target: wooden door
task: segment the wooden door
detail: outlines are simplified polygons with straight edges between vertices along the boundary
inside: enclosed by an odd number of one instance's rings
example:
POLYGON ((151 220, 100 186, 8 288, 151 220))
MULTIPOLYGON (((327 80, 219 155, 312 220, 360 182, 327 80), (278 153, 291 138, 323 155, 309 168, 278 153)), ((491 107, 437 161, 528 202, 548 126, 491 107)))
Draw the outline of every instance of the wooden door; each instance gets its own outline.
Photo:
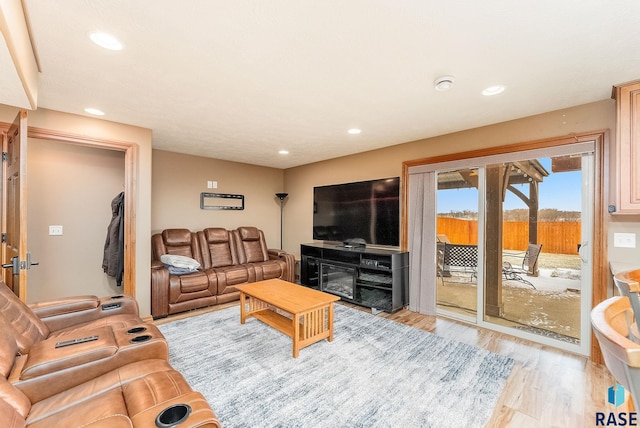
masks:
POLYGON ((28 269, 35 263, 31 262, 30 255, 27 249, 27 229, 26 225, 27 211, 26 157, 27 149, 27 114, 26 110, 21 110, 8 131, 3 143, 3 205, 2 209, 3 217, 3 258, 4 278, 6 283, 21 300, 26 302, 27 278, 28 269))

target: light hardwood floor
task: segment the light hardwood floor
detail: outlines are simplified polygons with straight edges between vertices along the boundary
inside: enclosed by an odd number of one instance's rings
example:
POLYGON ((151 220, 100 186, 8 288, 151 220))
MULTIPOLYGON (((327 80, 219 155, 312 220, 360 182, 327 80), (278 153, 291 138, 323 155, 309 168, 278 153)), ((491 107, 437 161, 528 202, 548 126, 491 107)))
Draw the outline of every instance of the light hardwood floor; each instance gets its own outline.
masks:
MULTIPOLYGON (((605 366, 592 363, 588 358, 453 320, 420 314, 404 309, 392 314, 382 313, 377 315, 448 338, 456 340, 513 358, 515 365, 487 427, 511 427, 515 428, 538 427, 596 427, 596 412, 629 412, 625 404, 617 408, 607 403, 607 389, 616 382, 605 366)), ((239 303, 235 302, 180 314, 156 321, 157 325, 177 319, 232 306, 239 303)), ((340 302, 347 306, 368 312, 366 308, 340 302)))

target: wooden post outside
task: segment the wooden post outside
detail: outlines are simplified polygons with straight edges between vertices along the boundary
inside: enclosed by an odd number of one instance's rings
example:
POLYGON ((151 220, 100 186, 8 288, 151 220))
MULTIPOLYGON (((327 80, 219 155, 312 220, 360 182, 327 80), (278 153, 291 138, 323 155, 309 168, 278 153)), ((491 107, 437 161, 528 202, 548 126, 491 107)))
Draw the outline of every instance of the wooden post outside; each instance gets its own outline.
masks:
POLYGON ((493 165, 486 168, 486 200, 485 231, 484 235, 485 245, 485 313, 490 316, 501 317, 503 313, 502 284, 502 245, 503 199, 504 165, 493 165))

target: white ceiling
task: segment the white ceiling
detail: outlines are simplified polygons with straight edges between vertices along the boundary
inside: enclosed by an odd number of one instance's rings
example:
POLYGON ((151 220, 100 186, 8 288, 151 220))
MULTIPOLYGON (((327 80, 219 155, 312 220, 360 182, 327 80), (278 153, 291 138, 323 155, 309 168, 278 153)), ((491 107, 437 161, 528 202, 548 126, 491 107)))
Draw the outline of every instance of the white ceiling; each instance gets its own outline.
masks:
POLYGON ((610 98, 612 85, 640 78, 640 1, 632 0, 445 1, 423 0, 134 0, 24 0, 41 69, 38 107, 85 115, 84 107, 96 107, 106 112, 104 119, 153 129, 154 148, 280 168, 299 165, 610 98), (94 29, 109 32, 125 43, 125 49, 116 53, 95 46, 86 35, 94 29), (432 81, 445 74, 455 75, 455 86, 448 92, 435 92, 432 81), (481 96, 481 89, 494 84, 506 85, 506 91, 494 97, 481 96), (346 134, 353 126, 363 130, 359 135, 346 134), (278 155, 280 149, 289 150, 289 155, 278 155))

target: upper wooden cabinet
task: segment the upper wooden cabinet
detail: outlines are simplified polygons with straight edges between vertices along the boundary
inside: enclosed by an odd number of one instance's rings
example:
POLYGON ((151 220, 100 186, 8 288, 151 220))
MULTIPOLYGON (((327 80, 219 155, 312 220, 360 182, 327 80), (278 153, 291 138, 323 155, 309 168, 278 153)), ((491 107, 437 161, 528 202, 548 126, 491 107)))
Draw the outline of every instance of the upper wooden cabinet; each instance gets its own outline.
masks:
POLYGON ((612 96, 616 100, 617 112, 616 147, 616 197, 617 203, 616 212, 623 214, 640 214, 640 80, 614 86, 612 96))

